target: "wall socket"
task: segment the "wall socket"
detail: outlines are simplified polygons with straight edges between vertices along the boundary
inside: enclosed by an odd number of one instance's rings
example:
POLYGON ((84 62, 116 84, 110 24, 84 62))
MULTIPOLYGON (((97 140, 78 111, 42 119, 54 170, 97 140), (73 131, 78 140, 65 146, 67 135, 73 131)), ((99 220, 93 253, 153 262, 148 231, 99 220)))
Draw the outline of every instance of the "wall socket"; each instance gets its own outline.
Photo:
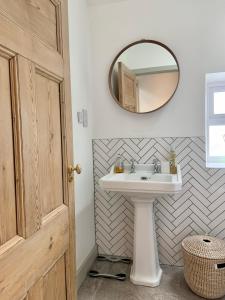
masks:
POLYGON ((83 127, 88 127, 88 113, 86 109, 84 109, 80 112, 77 112, 77 115, 78 123, 83 125, 83 127))

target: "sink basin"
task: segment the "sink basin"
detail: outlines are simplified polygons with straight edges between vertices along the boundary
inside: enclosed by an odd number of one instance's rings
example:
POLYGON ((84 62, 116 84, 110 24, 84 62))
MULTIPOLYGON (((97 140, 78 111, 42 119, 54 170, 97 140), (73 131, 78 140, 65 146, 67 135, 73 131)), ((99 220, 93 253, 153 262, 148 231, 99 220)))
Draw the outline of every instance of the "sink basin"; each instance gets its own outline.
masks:
POLYGON ((134 204, 134 211, 135 215, 134 222, 134 238, 133 265, 131 271, 130 279, 134 284, 154 287, 160 284, 162 273, 159 263, 155 229, 155 225, 153 209, 153 204, 157 196, 165 194, 174 194, 179 192, 182 188, 182 178, 180 166, 177 166, 177 174, 158 173, 154 173, 154 164, 139 164, 135 166, 135 173, 130 173, 130 166, 125 165, 124 173, 118 174, 114 174, 114 167, 112 167, 111 172, 99 180, 99 183, 102 189, 109 191, 118 192, 129 196, 129 200, 134 204))
POLYGON ((125 173, 115 174, 112 168, 110 173, 99 180, 100 186, 105 190, 119 192, 132 196, 136 195, 140 197, 144 197, 155 194, 172 194, 176 193, 180 191, 182 187, 182 179, 180 167, 178 164, 177 169, 177 174, 155 173, 153 171, 154 168, 152 164, 144 165, 139 165, 135 166, 136 173, 130 173, 130 168, 127 164, 125 167, 125 173))

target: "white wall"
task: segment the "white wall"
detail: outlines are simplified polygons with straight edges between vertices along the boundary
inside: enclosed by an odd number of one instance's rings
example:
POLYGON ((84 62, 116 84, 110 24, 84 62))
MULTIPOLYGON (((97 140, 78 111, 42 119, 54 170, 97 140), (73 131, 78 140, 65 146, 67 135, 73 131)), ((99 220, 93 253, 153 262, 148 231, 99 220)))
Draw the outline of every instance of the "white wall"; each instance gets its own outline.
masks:
POLYGON ((69 14, 70 36, 71 75, 72 89, 73 112, 74 132, 74 164, 78 163, 81 164, 83 170, 81 175, 76 175, 75 186, 76 216, 76 231, 77 269, 78 269, 90 253, 95 244, 94 208, 93 175, 92 152, 92 122, 91 118, 92 114, 91 107, 91 74, 90 48, 89 41, 89 33, 88 14, 86 1, 82 0, 69 0, 69 14), (89 114, 89 124, 88 128, 83 128, 77 121, 77 111, 81 111, 83 108, 87 109, 89 114))
POLYGON ((125 0, 121 1, 115 0, 89 0, 94 66, 94 104, 93 108, 94 124, 94 138, 160 136, 202 136, 204 132, 204 85, 205 73, 225 71, 225 44, 224 40, 225 32, 224 22, 225 18, 225 0, 219 0, 125 0), (110 65, 115 56, 123 47, 132 42, 144 38, 154 39, 160 41, 170 47, 177 57, 181 67, 181 79, 179 87, 172 101, 160 110, 149 114, 141 115, 136 115, 123 110, 116 104, 110 95, 108 88, 107 78, 110 65))

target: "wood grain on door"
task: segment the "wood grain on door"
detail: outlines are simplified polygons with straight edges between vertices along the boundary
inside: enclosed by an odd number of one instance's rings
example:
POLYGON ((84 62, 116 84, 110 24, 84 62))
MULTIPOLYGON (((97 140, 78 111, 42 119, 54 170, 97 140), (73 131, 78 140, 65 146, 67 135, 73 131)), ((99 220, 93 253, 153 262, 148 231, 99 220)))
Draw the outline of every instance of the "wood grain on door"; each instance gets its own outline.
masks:
POLYGON ((75 246, 74 223, 74 192, 73 184, 68 181, 68 166, 73 165, 72 125, 69 64, 67 0, 0 0, 0 147, 1 151, 0 162, 0 300, 72 300, 76 299, 75 286, 75 246))

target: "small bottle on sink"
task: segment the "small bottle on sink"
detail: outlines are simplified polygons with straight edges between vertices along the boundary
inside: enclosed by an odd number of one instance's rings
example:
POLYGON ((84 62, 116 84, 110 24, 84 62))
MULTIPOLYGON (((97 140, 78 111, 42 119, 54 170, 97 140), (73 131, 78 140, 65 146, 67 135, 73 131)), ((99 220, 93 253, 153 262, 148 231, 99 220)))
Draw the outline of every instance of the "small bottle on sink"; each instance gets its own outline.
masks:
POLYGON ((177 167, 176 158, 176 154, 174 145, 172 145, 170 149, 170 173, 173 174, 177 174, 177 167))
POLYGON ((123 173, 124 171, 124 164, 122 160, 122 156, 119 154, 116 159, 114 167, 114 173, 123 173))

